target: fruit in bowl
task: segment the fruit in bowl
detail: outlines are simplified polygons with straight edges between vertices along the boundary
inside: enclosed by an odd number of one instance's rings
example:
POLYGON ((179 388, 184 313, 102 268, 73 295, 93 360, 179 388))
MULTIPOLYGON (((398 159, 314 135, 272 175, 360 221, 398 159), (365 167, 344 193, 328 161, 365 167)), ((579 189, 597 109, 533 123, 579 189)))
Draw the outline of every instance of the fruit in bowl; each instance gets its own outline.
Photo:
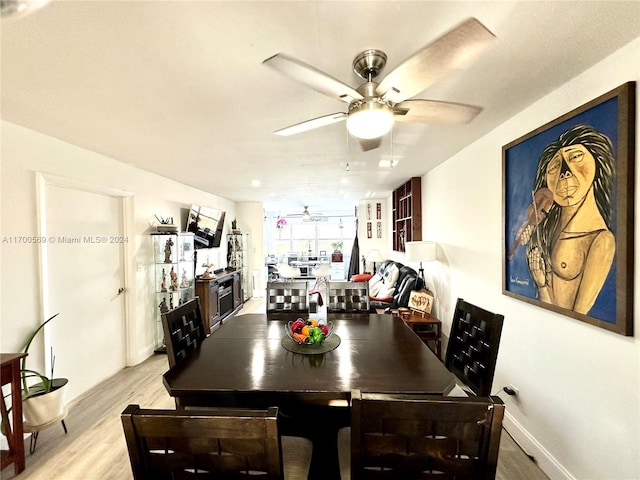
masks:
POLYGON ((316 320, 312 319, 305 320, 299 317, 297 320, 288 322, 285 327, 285 331, 288 336, 297 343, 303 345, 317 345, 323 343, 333 332, 333 323, 321 324, 316 320))

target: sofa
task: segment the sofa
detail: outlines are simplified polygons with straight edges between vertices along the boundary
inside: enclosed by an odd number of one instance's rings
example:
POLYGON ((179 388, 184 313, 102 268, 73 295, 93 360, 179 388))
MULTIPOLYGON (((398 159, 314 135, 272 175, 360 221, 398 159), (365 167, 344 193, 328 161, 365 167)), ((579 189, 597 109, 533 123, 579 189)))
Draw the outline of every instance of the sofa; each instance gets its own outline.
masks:
POLYGON ((378 268, 375 274, 362 274, 351 276, 351 281, 368 281, 369 286, 370 304, 370 310, 374 312, 379 309, 394 309, 402 307, 408 307, 410 294, 414 290, 419 290, 424 288, 424 283, 416 271, 412 268, 395 261, 389 260, 385 260, 378 268))

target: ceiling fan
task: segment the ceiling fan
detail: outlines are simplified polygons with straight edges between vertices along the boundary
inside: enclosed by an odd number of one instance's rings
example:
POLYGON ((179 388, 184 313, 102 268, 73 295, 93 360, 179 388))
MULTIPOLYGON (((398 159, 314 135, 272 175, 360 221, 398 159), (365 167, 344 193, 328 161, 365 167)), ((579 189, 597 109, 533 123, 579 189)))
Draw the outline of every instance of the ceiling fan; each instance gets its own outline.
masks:
POLYGON ((308 209, 308 206, 304 206, 304 208, 303 212, 298 214, 298 213, 289 214, 285 215, 290 218, 300 218, 304 221, 309 221, 312 217, 318 216, 322 216, 322 213, 317 213, 311 214, 308 209))
POLYGON ((346 120, 349 133, 358 138, 364 151, 379 148, 383 136, 392 128, 394 121, 413 122, 433 124, 468 124, 482 109, 478 107, 456 103, 411 98, 450 72, 467 66, 495 39, 494 35, 475 18, 470 18, 427 45, 403 62, 378 83, 374 81, 386 64, 386 54, 380 50, 368 49, 356 56, 353 62, 354 72, 366 82, 356 89, 301 61, 280 52, 262 62, 264 64, 323 94, 336 98, 348 104, 348 112, 336 112, 274 131, 277 135, 288 136, 346 120))
POLYGON ((27 15, 36 10, 44 6, 52 0, 0 0, 0 16, 3 18, 20 18, 27 15))

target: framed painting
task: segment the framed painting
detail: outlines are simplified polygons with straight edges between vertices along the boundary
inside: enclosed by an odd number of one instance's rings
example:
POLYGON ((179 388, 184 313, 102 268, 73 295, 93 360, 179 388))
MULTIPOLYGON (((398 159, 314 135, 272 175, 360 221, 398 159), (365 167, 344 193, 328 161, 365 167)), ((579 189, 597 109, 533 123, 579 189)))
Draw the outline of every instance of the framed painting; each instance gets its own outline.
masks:
POLYGON ((623 335, 633 335, 634 253, 633 249, 635 154, 635 82, 629 82, 504 146, 502 150, 503 172, 503 294, 623 335))
POLYGON ((413 310, 421 312, 430 314, 433 306, 433 302, 434 298, 427 290, 421 290, 419 291, 411 291, 410 294, 408 306, 413 310))

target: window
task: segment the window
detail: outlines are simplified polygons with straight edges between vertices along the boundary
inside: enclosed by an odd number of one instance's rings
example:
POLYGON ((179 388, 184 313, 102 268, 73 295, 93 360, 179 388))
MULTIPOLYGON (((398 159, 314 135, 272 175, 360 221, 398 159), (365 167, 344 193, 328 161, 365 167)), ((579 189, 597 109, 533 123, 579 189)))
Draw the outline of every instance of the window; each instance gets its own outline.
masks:
POLYGON ((310 221, 305 222, 297 218, 287 219, 287 225, 282 228, 276 228, 277 216, 268 217, 265 227, 265 249, 268 254, 275 255, 278 261, 286 261, 286 257, 291 254, 318 256, 320 251, 326 251, 329 256, 334 250, 331 244, 340 241, 344 242, 341 251, 345 254, 350 254, 355 236, 355 224, 353 216, 341 217, 318 217, 310 221))

